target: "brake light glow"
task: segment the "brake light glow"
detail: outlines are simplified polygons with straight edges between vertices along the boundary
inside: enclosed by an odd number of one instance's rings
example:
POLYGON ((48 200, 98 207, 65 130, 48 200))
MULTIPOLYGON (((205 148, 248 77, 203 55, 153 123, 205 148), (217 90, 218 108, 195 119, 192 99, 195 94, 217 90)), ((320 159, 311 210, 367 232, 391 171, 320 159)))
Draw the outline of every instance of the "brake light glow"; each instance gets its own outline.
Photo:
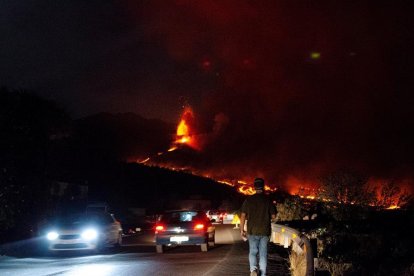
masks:
POLYGON ((162 225, 157 225, 155 228, 156 231, 154 232, 157 233, 161 231, 165 231, 165 227, 162 225))
POLYGON ((194 230, 200 230, 204 229, 204 224, 196 224, 194 228, 194 230))

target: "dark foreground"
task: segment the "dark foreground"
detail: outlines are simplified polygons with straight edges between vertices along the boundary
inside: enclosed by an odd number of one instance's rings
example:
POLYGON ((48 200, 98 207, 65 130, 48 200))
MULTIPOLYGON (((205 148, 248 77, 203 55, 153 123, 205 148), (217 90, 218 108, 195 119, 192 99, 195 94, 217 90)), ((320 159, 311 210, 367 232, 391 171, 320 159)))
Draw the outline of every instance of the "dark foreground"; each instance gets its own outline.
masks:
MULTIPOLYGON (((35 247, 39 242, 35 240, 28 241, 8 248, 0 258, 0 275, 75 275, 79 276, 86 275, 203 275, 249 275, 248 258, 248 244, 239 240, 238 229, 233 229, 231 225, 219 225, 217 229, 217 240, 218 244, 207 252, 201 252, 199 247, 191 246, 170 248, 163 254, 157 254, 151 243, 151 239, 140 239, 141 243, 133 243, 134 239, 130 238, 126 240, 126 245, 117 250, 109 250, 102 254, 93 255, 82 253, 63 253, 55 255, 51 255, 40 249, 35 247)), ((270 275, 289 275, 287 263, 287 251, 281 247, 270 244, 268 268, 270 275)))

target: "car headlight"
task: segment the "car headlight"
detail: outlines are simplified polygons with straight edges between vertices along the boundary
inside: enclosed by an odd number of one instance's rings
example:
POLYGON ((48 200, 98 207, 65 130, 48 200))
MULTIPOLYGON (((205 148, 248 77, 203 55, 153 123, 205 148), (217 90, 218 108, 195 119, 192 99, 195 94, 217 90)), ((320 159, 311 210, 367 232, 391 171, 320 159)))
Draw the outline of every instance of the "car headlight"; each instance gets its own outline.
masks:
POLYGON ((57 232, 53 231, 49 232, 48 232, 46 237, 47 237, 48 240, 53 241, 51 240, 56 240, 59 236, 59 234, 57 232))
POLYGON ((98 234, 96 230, 94 229, 88 229, 84 231, 83 231, 81 235, 82 238, 86 240, 92 240, 97 238, 98 234))

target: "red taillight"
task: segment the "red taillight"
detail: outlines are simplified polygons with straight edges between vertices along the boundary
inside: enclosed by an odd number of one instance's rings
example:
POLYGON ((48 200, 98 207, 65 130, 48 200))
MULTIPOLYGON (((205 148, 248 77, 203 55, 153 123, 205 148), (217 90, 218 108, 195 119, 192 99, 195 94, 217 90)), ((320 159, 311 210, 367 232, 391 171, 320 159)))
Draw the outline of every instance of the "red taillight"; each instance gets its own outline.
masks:
POLYGON ((157 233, 161 231, 165 231, 165 227, 162 225, 157 225, 155 228, 155 232, 157 233))
POLYGON ((197 224, 194 226, 194 230, 200 230, 204 229, 204 224, 197 224))

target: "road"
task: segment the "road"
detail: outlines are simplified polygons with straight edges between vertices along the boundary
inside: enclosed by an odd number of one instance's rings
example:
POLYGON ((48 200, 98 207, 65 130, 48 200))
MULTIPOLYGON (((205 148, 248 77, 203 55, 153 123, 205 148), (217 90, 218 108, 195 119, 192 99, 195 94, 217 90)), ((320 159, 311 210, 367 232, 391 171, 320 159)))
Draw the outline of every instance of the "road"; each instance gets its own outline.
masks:
MULTIPOLYGON (((38 249, 39 241, 35 239, 10 246, 6 250, 5 255, 0 256, 0 275, 15 275, 30 276, 37 275, 41 276, 64 275, 88 276, 99 275, 105 276, 110 275, 189 275, 193 276, 202 275, 248 275, 249 271, 248 262, 248 244, 240 240, 238 229, 233 229, 233 225, 216 225, 216 246, 207 252, 201 252, 199 247, 191 246, 169 248, 164 254, 155 254, 155 248, 152 244, 152 235, 143 235, 136 237, 128 237, 124 239, 125 245, 119 250, 96 255, 92 255, 77 253, 67 253, 51 256, 38 249)), ((286 250, 280 247, 271 244, 269 258, 269 275, 289 275, 286 260, 286 250)))

